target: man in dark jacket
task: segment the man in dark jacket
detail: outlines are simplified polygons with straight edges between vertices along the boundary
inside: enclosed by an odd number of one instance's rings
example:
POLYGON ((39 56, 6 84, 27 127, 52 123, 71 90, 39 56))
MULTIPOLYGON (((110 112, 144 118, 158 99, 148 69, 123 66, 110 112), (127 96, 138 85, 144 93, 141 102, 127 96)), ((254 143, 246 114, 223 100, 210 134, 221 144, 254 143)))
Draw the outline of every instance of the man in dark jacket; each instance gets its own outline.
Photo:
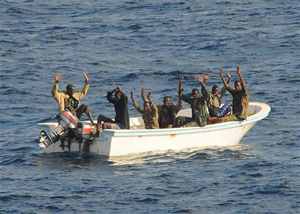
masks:
POLYGON ((121 91, 120 87, 116 87, 113 91, 109 92, 107 92, 107 97, 108 101, 114 104, 116 114, 115 119, 116 120, 113 120, 104 116, 100 114, 98 117, 97 124, 97 132, 98 134, 102 127, 102 129, 129 129, 130 127, 129 119, 128 104, 128 98, 126 94, 121 91), (101 123, 104 122, 103 124, 101 123))
MULTIPOLYGON (((162 128, 172 128, 174 125, 176 118, 177 114, 181 109, 183 105, 183 101, 179 98, 178 97, 178 102, 176 105, 172 103, 171 102, 171 97, 167 96, 163 99, 164 104, 162 105, 157 105, 158 109, 159 119, 158 117, 159 123, 159 127, 162 128)), ((179 92, 179 89, 178 90, 179 92)))

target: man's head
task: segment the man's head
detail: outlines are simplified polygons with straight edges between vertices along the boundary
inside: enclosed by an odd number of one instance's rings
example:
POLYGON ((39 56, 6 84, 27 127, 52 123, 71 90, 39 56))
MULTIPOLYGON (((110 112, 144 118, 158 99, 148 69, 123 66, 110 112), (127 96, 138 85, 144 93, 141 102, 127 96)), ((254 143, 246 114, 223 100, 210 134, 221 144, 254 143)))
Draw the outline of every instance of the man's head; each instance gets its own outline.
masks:
POLYGON ((200 94, 198 89, 196 88, 195 87, 192 91, 192 94, 195 99, 200 98, 200 94))
POLYGON ((169 96, 165 96, 163 100, 164 104, 164 106, 169 107, 171 104, 171 97, 169 96))
POLYGON ((122 99, 122 93, 120 91, 116 91, 115 94, 115 100, 118 101, 122 99))
POLYGON ((220 93, 219 88, 217 85, 214 85, 212 88, 212 94, 217 95, 220 93))
POLYGON ((145 101, 144 104, 144 109, 145 111, 149 111, 151 109, 150 102, 149 101, 145 101))
POLYGON ((241 82, 239 81, 235 81, 234 86, 235 84, 235 89, 238 91, 242 90, 241 82))
POLYGON ((71 96, 75 93, 75 89, 74 85, 70 84, 69 83, 66 87, 66 91, 69 96, 71 96))

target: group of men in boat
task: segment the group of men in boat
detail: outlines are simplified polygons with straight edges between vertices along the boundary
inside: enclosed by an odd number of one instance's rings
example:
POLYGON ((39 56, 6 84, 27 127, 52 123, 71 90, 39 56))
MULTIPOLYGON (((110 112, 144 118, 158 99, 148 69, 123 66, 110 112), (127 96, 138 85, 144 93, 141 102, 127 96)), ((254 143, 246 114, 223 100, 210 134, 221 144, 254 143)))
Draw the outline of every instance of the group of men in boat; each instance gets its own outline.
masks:
MULTIPOLYGON (((201 95, 197 88, 192 89, 192 96, 185 95, 182 86, 185 77, 180 78, 178 86, 178 104, 173 104, 169 96, 164 97, 162 105, 156 105, 151 98, 152 93, 150 91, 146 97, 144 88, 141 89, 141 95, 144 103, 142 108, 135 100, 133 92, 131 90, 131 99, 134 107, 142 116, 146 129, 172 128, 175 127, 202 127, 209 124, 231 121, 245 120, 247 116, 247 110, 249 103, 249 94, 239 66, 235 69, 239 79, 234 84, 235 88, 230 86, 231 74, 227 71, 228 80, 226 81, 221 67, 219 73, 224 86, 220 91, 218 86, 214 85, 211 92, 207 87, 206 83, 209 79, 208 74, 197 76, 197 80, 201 86, 201 95), (192 117, 176 116, 183 106, 183 102, 188 103, 192 110, 192 117), (226 91, 230 92, 233 98, 232 102, 226 102, 221 108, 221 98, 225 95, 226 91)), ((52 95, 58 103, 60 113, 67 109, 80 119, 84 112, 87 115, 92 125, 96 127, 98 136, 102 129, 130 129, 128 105, 128 98, 121 88, 117 87, 111 91, 107 92, 107 100, 114 105, 116 116, 113 120, 101 114, 98 116, 97 123, 94 122, 90 108, 87 104, 80 105, 80 100, 87 94, 89 87, 89 77, 84 72, 85 84, 82 91, 75 91, 75 87, 70 84, 66 86, 66 91, 60 92, 58 91, 61 76, 58 72, 55 77, 55 82, 52 91, 52 95)))

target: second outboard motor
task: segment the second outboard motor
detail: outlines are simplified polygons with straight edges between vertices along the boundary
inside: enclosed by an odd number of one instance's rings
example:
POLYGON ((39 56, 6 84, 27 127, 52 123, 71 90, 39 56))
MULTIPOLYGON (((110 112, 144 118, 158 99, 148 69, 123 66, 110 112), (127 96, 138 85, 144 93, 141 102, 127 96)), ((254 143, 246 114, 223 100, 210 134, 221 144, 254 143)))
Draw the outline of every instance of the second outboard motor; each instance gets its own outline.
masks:
POLYGON ((42 147, 47 147, 61 139, 67 136, 70 130, 75 129, 76 129, 79 121, 78 120, 69 110, 65 110, 65 111, 59 114, 58 122, 58 126, 50 133, 48 133, 44 130, 43 129, 40 133, 39 145, 42 147))
POLYGON ((83 152, 84 153, 89 151, 91 137, 93 133, 93 129, 89 127, 90 128, 83 126, 85 125, 81 122, 79 122, 76 131, 76 139, 78 140, 79 146, 79 156, 81 156, 83 152))
POLYGON ((82 122, 78 122, 76 133, 76 138, 85 140, 90 139, 92 134, 93 134, 93 128, 89 127, 86 127, 82 122))

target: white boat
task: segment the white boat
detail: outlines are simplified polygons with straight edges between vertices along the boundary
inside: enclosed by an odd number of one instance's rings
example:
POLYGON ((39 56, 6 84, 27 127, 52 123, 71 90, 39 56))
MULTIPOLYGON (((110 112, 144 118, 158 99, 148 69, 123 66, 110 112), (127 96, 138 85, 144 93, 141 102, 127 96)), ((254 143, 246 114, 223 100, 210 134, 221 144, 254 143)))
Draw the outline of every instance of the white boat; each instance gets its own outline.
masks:
MULTIPOLYGON (((221 123, 217 124, 207 125, 203 127, 175 128, 163 129, 145 129, 143 121, 141 117, 136 117, 130 118, 130 122, 131 126, 130 130, 104 130, 101 137, 93 139, 89 145, 88 152, 106 156, 119 156, 137 153, 172 150, 177 151, 189 148, 214 147, 232 146, 238 144, 247 132, 259 121, 267 117, 270 111, 270 108, 267 104, 258 102, 251 102, 249 105, 248 111, 251 116, 247 116, 247 120, 221 123)), ((47 147, 43 147, 43 152, 47 153, 62 152, 68 151, 75 152, 79 152, 79 143, 74 141, 68 146, 66 145, 62 146, 62 143, 59 141, 47 147)), ((38 123, 40 127, 48 132, 54 129, 59 123, 38 123)), ((178 115, 185 116, 191 116, 191 109, 185 109, 180 111, 178 115)), ((89 126, 89 122, 84 122, 85 126, 89 126)))

